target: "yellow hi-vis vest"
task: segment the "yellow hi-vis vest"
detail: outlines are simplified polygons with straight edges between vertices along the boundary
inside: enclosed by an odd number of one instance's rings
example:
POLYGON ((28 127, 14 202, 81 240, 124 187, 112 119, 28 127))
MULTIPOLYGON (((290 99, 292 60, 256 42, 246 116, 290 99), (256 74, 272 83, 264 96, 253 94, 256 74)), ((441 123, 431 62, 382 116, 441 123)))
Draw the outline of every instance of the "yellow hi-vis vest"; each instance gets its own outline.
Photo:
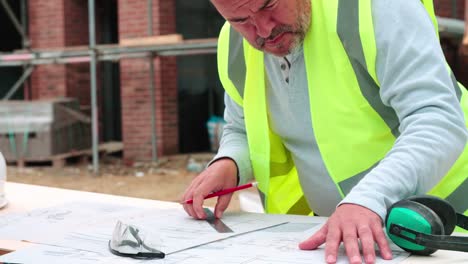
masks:
MULTIPOLYGON (((384 105, 379 95, 379 83, 376 72, 376 56, 377 52, 370 0, 312 0, 311 26, 304 40, 304 53, 312 121, 318 146, 326 167, 342 197, 372 169, 379 163, 390 150, 399 134, 399 121, 393 109, 384 105)), ((221 81, 227 93, 239 106, 243 107, 251 162, 266 211, 273 213, 311 214, 299 183, 298 175, 290 154, 269 126, 266 99, 264 56, 262 52, 255 49, 226 23, 220 34, 218 46, 218 68, 221 81)), ((460 212, 468 212, 468 180, 468 146, 447 174, 429 193, 446 199, 460 212)), ((467 92, 455 79, 447 66, 466 118, 468 113, 467 92)), ((431 0, 422 0, 425 6, 437 31, 437 23, 431 0)))

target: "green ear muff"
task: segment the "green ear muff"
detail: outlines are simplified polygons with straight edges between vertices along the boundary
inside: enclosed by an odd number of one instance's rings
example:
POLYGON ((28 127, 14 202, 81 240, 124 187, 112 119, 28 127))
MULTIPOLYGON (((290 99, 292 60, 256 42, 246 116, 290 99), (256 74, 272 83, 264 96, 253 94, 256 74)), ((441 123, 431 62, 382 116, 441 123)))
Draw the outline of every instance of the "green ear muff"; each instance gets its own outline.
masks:
MULTIPOLYGON (((391 228, 396 228, 397 225, 425 234, 440 235, 444 235, 444 224, 437 214, 430 208, 418 202, 409 200, 403 200, 396 203, 389 208, 386 219, 386 227, 387 233, 392 241, 397 245, 406 251, 420 255, 429 255, 435 252, 437 249, 426 247, 412 242, 391 233, 391 228)), ((415 238, 414 234, 400 229, 399 232, 406 237, 415 238)))
POLYGON ((385 223, 386 230, 389 237, 396 245, 412 253, 420 255, 430 255, 439 249, 457 251, 468 252, 468 237, 460 236, 450 236, 456 225, 468 231, 468 217, 458 212, 446 201, 435 196, 423 195, 409 197, 408 199, 400 201, 391 206, 388 211, 385 223))
POLYGON ((444 231, 445 235, 450 235, 454 230, 456 226, 457 216, 455 209, 446 201, 438 197, 426 195, 419 195, 417 196, 413 196, 407 199, 413 201, 414 201, 424 205, 428 207, 435 212, 442 222, 444 227, 444 231))

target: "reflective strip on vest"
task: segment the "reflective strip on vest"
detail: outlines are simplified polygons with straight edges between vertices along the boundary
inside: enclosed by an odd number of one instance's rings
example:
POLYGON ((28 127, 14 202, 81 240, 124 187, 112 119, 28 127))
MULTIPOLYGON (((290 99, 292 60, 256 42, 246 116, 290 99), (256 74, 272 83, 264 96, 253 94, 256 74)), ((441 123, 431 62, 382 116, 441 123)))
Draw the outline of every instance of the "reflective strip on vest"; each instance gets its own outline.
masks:
POLYGON ((456 95, 459 101, 461 100, 462 93, 462 89, 461 85, 459 85, 458 81, 457 81, 453 72, 451 71, 450 70, 450 75, 452 82, 453 85, 455 89, 456 95))
POLYGON ((246 73, 245 59, 244 58, 243 38, 238 32, 234 30, 230 30, 230 42, 229 40, 230 45, 229 49, 228 66, 228 74, 229 78, 237 89, 239 94, 243 99, 244 95, 244 92, 246 73))
POLYGON ((453 192, 447 197, 445 198, 449 203, 453 205, 457 212, 465 212, 468 208, 468 204, 467 202, 468 198, 467 193, 468 195, 468 179, 465 179, 463 183, 453 192))
MULTIPOLYGON (((339 0, 338 13, 337 32, 354 70, 363 96, 366 98, 369 103, 385 122, 390 129, 395 138, 400 135, 399 128, 399 120, 393 108, 384 105, 380 97, 378 85, 368 71, 360 35, 359 18, 364 16, 359 16, 359 0, 339 0)), ((360 1, 364 3, 365 1, 360 1)))
POLYGON ((391 128, 388 124, 396 123, 390 118, 382 118, 383 111, 375 111, 374 106, 379 104, 383 105, 378 94, 379 90, 372 76, 367 73, 367 65, 373 65, 365 62, 367 58, 375 57, 375 39, 372 23, 371 0, 336 0, 334 1, 319 1, 313 2, 312 15, 312 23, 314 27, 306 36, 304 47, 304 53, 308 83, 312 121, 314 132, 320 152, 326 167, 342 196, 346 195, 348 190, 342 189, 340 185, 347 186, 349 182, 357 182, 386 155, 393 145, 395 140, 392 130, 398 123, 391 128), (355 72, 353 65, 358 65, 363 69, 355 72), (368 21, 365 26, 359 24, 363 21, 368 21), (369 101, 363 94, 374 99, 369 101), (364 50, 361 41, 366 41, 364 50), (364 52, 369 48, 370 52, 364 52))
MULTIPOLYGON (((218 40, 217 60, 219 77, 223 87, 232 100, 242 107, 243 105, 243 94, 241 97, 240 91, 244 89, 244 87, 238 88, 239 85, 245 77, 241 77, 241 80, 233 80, 236 82, 237 86, 231 80, 231 78, 235 78, 237 76, 229 76, 229 72, 232 71, 229 67, 230 65, 240 67, 243 63, 234 63, 229 61, 233 53, 230 51, 230 47, 236 47, 236 41, 231 41, 230 36, 231 28, 228 23, 225 23, 221 30, 218 40)), ((242 71, 241 67, 239 70, 242 71)), ((243 65, 245 66, 245 62, 243 65)))

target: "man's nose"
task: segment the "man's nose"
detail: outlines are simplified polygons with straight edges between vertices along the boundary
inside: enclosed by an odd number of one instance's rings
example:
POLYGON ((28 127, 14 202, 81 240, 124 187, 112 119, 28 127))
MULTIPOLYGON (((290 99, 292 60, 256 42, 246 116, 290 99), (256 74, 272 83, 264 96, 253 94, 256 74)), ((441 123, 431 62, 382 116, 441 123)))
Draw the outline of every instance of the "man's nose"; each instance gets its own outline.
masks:
POLYGON ((253 17, 253 20, 256 30, 258 36, 263 38, 267 38, 270 36, 275 25, 274 21, 272 20, 270 16, 262 12, 253 17))

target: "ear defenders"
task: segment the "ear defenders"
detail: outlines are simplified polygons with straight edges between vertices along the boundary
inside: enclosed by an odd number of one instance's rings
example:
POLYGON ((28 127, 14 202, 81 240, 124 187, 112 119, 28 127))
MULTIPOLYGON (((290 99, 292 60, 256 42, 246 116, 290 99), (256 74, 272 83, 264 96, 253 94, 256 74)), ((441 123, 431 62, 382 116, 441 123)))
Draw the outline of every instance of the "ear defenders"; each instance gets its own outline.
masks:
POLYGON ((423 195, 411 197, 393 204, 388 210, 385 225, 388 236, 394 243, 403 249, 414 254, 421 255, 430 255, 439 249, 468 252, 468 237, 464 237, 450 236, 456 225, 468 231, 468 217, 456 212, 454 208, 446 201, 435 196, 423 195))

